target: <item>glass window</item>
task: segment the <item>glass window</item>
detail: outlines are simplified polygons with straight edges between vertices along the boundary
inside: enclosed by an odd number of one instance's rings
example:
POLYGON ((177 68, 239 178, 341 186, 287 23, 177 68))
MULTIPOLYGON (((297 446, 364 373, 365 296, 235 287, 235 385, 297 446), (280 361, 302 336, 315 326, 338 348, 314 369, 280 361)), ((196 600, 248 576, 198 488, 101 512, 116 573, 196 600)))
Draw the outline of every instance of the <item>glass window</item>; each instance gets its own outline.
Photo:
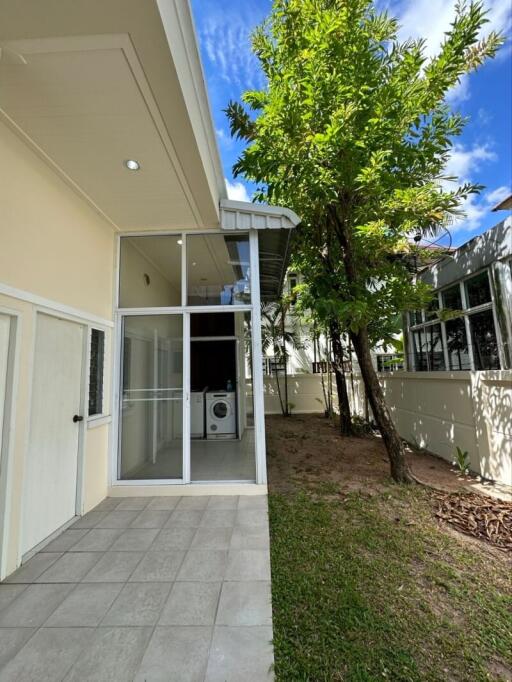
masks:
POLYGON ((419 324, 421 324, 423 320, 422 317, 422 311, 417 310, 419 311, 413 311, 409 312, 409 318, 411 327, 412 326, 419 324))
POLYGON ((181 306, 181 249, 182 239, 180 234, 173 235, 121 238, 120 255, 120 280, 119 305, 124 308, 155 307, 164 307, 181 306))
POLYGON ((412 333, 413 347, 414 367, 416 371, 427 371, 427 359, 425 351, 424 330, 417 330, 412 333))
POLYGON ((497 339, 495 330, 492 310, 486 310, 469 316, 474 363, 477 370, 500 369, 497 339))
POLYGON ((439 301, 436 293, 434 298, 433 298, 425 312, 425 316, 426 320, 430 320, 437 319, 438 315, 436 314, 439 309, 439 301))
POLYGON ((188 288, 187 299, 188 305, 238 305, 250 303, 250 248, 248 235, 201 234, 187 236, 187 284, 188 288))
POLYGON ((445 365, 443 347, 442 341, 441 328, 440 324, 434 324, 424 328, 427 362, 429 371, 438 370, 445 370, 445 365))
POLYGON ((442 298, 443 308, 455 311, 462 310, 462 303, 460 286, 458 284, 441 292, 442 298))
POLYGON ((468 346, 465 323, 464 318, 461 317, 446 321, 446 333, 449 367, 450 370, 470 370, 471 366, 469 357, 468 346))
POLYGON ((470 308, 486 303, 491 302, 491 294, 488 273, 485 271, 465 281, 465 284, 467 300, 467 307, 470 308))
POLYGON ((89 416, 102 414, 103 410, 103 390, 104 368, 104 355, 105 335, 104 331, 96 329, 91 329, 90 354, 89 381, 89 399, 88 412, 89 416))

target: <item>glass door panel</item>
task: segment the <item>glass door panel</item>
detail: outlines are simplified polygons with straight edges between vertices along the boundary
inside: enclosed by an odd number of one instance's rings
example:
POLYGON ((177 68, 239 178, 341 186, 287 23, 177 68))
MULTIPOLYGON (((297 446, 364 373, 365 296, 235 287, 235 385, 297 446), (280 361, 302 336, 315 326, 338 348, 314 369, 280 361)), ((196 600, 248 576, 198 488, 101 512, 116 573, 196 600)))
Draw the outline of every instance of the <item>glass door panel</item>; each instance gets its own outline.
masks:
POLYGON ((190 410, 191 428, 190 456, 192 482, 217 481, 234 481, 253 482, 256 477, 252 387, 251 320, 249 312, 217 313, 191 313, 190 366, 191 406, 190 410))
POLYGON ((181 314, 124 316, 122 324, 122 342, 120 440, 119 475, 120 480, 182 479, 183 473, 183 319, 181 314))

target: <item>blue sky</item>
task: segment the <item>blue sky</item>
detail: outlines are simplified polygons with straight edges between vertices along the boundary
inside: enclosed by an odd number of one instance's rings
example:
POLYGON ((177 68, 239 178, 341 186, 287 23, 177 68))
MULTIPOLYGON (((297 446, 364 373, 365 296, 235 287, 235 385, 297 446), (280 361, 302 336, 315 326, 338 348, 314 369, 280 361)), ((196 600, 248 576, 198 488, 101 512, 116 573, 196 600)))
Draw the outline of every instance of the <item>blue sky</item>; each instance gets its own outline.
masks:
MULTIPOLYGON (((504 32, 508 37, 508 42, 497 57, 461 83, 450 95, 452 106, 471 118, 463 133, 455 143, 448 170, 462 181, 469 180, 486 186, 480 196, 470 198, 465 207, 467 217, 450 228, 454 245, 459 245, 503 219, 507 213, 491 213, 489 209, 511 191, 512 176, 512 3, 508 0, 486 0, 490 20, 484 29, 484 33, 492 29, 504 32)), ((250 200, 252 189, 239 179, 233 179, 231 169, 243 147, 241 143, 231 139, 224 110, 230 99, 239 100, 243 90, 264 87, 264 81, 257 61, 250 51, 250 32, 270 12, 271 0, 191 0, 217 137, 229 193, 232 198, 250 200)), ((426 37, 428 53, 434 54, 452 18, 454 2, 450 0, 387 0, 386 5, 391 13, 400 18, 402 37, 426 37)))

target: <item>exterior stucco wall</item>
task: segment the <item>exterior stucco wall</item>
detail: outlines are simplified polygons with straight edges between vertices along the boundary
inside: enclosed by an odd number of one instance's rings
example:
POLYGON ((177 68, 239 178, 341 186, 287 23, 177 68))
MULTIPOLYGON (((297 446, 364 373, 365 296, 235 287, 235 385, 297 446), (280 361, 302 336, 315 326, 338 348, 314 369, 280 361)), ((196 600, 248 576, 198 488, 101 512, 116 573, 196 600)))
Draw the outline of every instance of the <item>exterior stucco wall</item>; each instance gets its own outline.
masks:
MULTIPOLYGON (((46 313, 66 317, 87 327, 94 326, 102 328, 98 318, 105 322, 106 342, 104 412, 110 414, 111 335, 115 248, 115 235, 112 228, 94 211, 9 129, 0 122, 0 207, 0 308, 17 319, 15 376, 12 400, 14 427, 10 434, 8 488, 5 504, 6 527, 4 561, 4 575, 11 573, 20 563, 20 539, 22 520, 24 465, 29 439, 30 408, 36 321, 37 311, 43 309, 46 313)), ((87 511, 107 494, 108 447, 110 426, 108 418, 94 428, 83 425, 83 512, 87 511)), ((84 366, 84 379, 89 369, 84 366)))
POLYGON ((104 318, 112 319, 112 301, 115 234, 111 226, 96 213, 10 130, 0 121, 0 209, 0 283, 56 301, 104 318))
MULTIPOLYGON (((472 470, 482 476, 512 486, 512 371, 460 372, 397 372, 379 376, 396 426, 403 438, 440 456, 448 461, 453 461, 456 446, 468 451, 472 470)), ((289 378, 291 402, 296 402, 295 413, 323 412, 322 389, 319 375, 296 375, 289 378)), ((365 412, 363 383, 357 374, 354 378, 354 391, 349 376, 347 382, 353 413, 363 417, 365 412)), ((272 414, 280 412, 274 378, 267 377, 265 384, 265 413, 272 414)))

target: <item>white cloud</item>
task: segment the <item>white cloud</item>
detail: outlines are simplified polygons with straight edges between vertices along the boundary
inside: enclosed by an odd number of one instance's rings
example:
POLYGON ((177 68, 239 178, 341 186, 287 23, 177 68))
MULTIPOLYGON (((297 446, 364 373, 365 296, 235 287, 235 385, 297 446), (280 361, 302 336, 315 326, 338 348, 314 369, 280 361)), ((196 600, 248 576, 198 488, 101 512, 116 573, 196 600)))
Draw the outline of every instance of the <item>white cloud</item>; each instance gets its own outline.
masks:
POLYGON ((251 34, 261 17, 254 15, 246 8, 241 7, 240 11, 226 15, 215 10, 207 13, 202 19, 199 31, 200 38, 215 74, 222 80, 241 91, 249 89, 262 89, 266 83, 258 61, 251 50, 251 34))
POLYGON ((225 177, 226 186, 227 190, 228 198, 233 200, 245 202, 250 202, 251 200, 246 187, 242 182, 238 181, 231 182, 225 177))
POLYGON ((234 142, 233 138, 222 128, 216 128, 216 134, 219 145, 228 150, 233 148, 234 142))
POLYGON ((482 163, 497 160, 497 155, 489 147, 489 145, 475 145, 468 149, 461 144, 455 144, 450 155, 449 161, 446 166, 445 174, 451 176, 455 176, 459 182, 468 182, 475 172, 480 170, 482 163))
MULTIPOLYGON (((468 148, 459 143, 454 146, 445 170, 445 174, 456 178, 455 182, 447 181, 443 183, 446 189, 452 189, 460 184, 477 181, 480 169, 484 164, 497 160, 497 154, 487 145, 474 145, 468 148)), ((470 195, 463 203, 461 207, 465 214, 462 218, 456 218, 450 228, 451 233, 463 230, 472 232, 477 230, 486 214, 499 199, 494 202, 494 196, 500 196, 506 188, 498 188, 490 192, 480 195, 470 195)))
POLYGON ((485 200, 490 207, 494 207, 494 206, 502 201, 511 194, 511 188, 506 186, 500 186, 494 190, 485 194, 485 200))

